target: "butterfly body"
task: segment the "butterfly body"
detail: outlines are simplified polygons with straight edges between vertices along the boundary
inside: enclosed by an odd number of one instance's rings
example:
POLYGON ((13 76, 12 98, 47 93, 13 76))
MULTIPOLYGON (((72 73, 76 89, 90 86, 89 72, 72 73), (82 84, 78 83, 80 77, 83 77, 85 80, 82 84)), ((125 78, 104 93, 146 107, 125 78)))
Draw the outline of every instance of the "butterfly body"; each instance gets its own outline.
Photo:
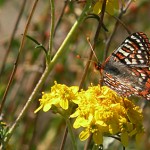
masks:
POLYGON ((111 88, 120 94, 120 95, 125 96, 135 95, 143 97, 148 100, 150 100, 150 45, 149 41, 147 37, 144 33, 140 32, 136 32, 131 35, 125 39, 125 41, 121 44, 119 48, 114 51, 111 56, 109 56, 103 64, 99 68, 102 74, 103 71, 104 77, 104 83, 111 88))

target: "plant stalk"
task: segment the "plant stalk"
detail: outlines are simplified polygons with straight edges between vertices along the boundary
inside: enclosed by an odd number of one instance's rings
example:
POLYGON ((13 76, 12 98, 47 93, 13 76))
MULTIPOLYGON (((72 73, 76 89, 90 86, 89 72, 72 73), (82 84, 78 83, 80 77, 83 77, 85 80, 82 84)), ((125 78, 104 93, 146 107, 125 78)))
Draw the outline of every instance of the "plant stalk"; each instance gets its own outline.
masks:
POLYGON ((32 93, 26 103, 24 107, 23 108, 15 121, 8 131, 7 136, 5 139, 6 144, 7 143, 11 137, 15 130, 19 124, 19 123, 25 114, 28 108, 33 101, 36 97, 43 84, 44 84, 50 72, 54 66, 61 57, 66 49, 66 48, 69 44, 69 43, 74 35, 74 34, 78 28, 81 23, 83 22, 86 17, 88 12, 89 12, 91 4, 91 0, 87 0, 86 4, 82 12, 82 13, 72 27, 67 36, 63 42, 55 55, 50 63, 47 63, 46 67, 43 74, 42 75, 39 81, 35 87, 32 93))

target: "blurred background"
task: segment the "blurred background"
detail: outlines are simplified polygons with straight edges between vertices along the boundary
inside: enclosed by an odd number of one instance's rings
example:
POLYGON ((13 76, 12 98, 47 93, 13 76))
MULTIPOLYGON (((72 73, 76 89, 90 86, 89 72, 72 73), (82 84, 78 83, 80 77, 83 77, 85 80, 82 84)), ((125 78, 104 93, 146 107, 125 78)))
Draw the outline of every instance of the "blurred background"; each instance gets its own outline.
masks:
MULTIPOLYGON (((79 85, 81 81, 81 77, 90 53, 90 48, 86 39, 89 36, 92 43, 98 23, 96 19, 86 19, 75 34, 66 51, 53 69, 41 90, 23 118, 10 141, 10 148, 20 150, 58 150, 60 146, 65 128, 65 121, 58 115, 52 113, 51 111, 47 113, 40 112, 36 114, 33 113, 35 109, 40 105, 38 100, 42 91, 49 91, 55 80, 59 83, 69 85, 67 86, 79 85), (79 54, 80 59, 76 58, 79 54)), ((0 0, 0 103, 2 98, 15 62, 22 37, 28 16, 30 13, 34 1, 26 0, 0 0)), ((19 114, 41 76, 45 67, 45 56, 43 50, 36 48, 36 44, 27 37, 25 44, 21 53, 17 70, 7 96, 5 106, 3 110, 3 119, 8 125, 12 125, 12 124, 19 114)), ((84 6, 84 2, 80 3, 76 1, 55 0, 55 25, 58 25, 54 38, 54 45, 52 53, 54 55, 65 38, 70 29, 82 11, 84 6), (61 16, 64 9, 62 17, 61 16)), ((150 38, 150 0, 144 0, 140 1, 133 1, 121 19, 127 28, 132 32, 142 31, 150 38)), ((28 35, 35 39, 46 48, 48 48, 50 24, 50 9, 49 0, 41 1, 39 0, 29 28, 28 35)), ((100 62, 104 62, 104 58, 107 40, 111 35, 115 27, 116 19, 106 13, 104 19, 104 24, 108 31, 107 33, 103 28, 101 31, 95 51, 97 57, 100 62)), ((141 142, 141 147, 136 148, 142 150, 146 150, 150 149, 150 105, 148 101, 146 107, 144 110, 144 119, 145 135, 141 142)), ((119 23, 117 26, 113 39, 110 44, 109 50, 107 56, 121 44, 124 39, 128 36, 128 34, 124 27, 119 23)), ((99 72, 95 71, 94 64, 91 63, 87 76, 84 83, 83 88, 87 88, 92 83, 96 86, 99 82, 99 72)), ((115 141, 109 145, 108 150, 121 149, 122 148, 119 142, 115 141)), ((65 149, 68 150, 72 149, 71 142, 68 134, 68 136, 65 149)), ((135 149, 135 142, 131 139, 130 143, 126 150, 135 149)), ((85 144, 85 143, 78 140, 78 148, 82 150, 85 144)), ((119 17, 119 13, 117 10, 114 15, 115 17, 119 17)), ((141 101, 136 101, 137 105, 141 105, 141 101)), ((95 57, 90 61, 95 62, 97 61, 95 57)), ((75 130, 77 137, 79 132, 75 130)))

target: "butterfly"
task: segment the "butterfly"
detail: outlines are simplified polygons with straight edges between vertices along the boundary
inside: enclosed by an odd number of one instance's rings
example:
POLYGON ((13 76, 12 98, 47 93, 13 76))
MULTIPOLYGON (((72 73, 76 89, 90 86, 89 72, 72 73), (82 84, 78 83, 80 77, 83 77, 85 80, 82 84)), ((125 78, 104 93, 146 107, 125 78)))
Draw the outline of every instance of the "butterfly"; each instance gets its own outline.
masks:
POLYGON ((106 60, 103 64, 97 64, 96 69, 100 70, 100 72, 104 74, 103 75, 104 83, 109 87, 114 90, 119 94, 126 97, 133 95, 139 96, 144 98, 148 100, 150 100, 150 45, 149 40, 146 35, 142 32, 136 32, 127 37, 123 42, 106 60))

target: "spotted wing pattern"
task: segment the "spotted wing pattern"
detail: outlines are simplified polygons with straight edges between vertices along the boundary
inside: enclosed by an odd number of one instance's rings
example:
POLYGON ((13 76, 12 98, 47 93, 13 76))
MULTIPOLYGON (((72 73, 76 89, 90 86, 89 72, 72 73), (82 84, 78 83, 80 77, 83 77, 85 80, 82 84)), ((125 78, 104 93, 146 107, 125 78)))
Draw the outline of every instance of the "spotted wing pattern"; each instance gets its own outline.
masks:
POLYGON ((103 65, 104 79, 105 84, 123 96, 126 96, 135 95, 143 97, 148 100, 150 100, 150 45, 149 40, 146 35, 142 32, 136 32, 131 35, 125 39, 123 43, 121 44, 119 48, 114 51, 111 56, 108 57, 103 65))

